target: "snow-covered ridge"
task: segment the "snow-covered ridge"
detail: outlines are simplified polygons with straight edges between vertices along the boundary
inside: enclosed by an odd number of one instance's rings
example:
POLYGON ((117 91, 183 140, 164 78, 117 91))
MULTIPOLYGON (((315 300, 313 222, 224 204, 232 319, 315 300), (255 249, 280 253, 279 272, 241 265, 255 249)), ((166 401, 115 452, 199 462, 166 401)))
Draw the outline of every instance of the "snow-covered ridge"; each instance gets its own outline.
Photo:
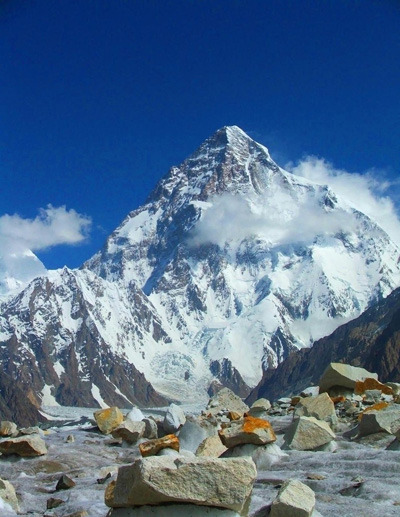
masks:
POLYGON ((62 353, 74 345, 81 377, 97 387, 96 397, 107 401, 107 397, 84 363, 87 352, 82 336, 87 333, 114 357, 119 357, 142 372, 158 391, 178 400, 206 399, 206 391, 212 382, 227 382, 226 367, 231 373, 231 380, 242 378, 250 387, 258 383, 264 367, 275 366, 294 348, 308 346, 315 340, 331 332, 342 323, 357 316, 374 300, 389 294, 400 283, 399 249, 378 225, 324 185, 319 185, 285 171, 273 162, 266 148, 253 140, 240 129, 234 126, 222 128, 204 142, 194 154, 162 178, 143 206, 131 212, 108 239, 103 249, 76 271, 66 270, 49 274, 48 283, 32 284, 2 311, 3 340, 31 335, 44 344, 50 338, 54 348, 53 361, 64 367, 62 353), (212 363, 225 361, 225 377, 217 377, 210 369, 212 363), (27 314, 25 320, 17 314, 27 314))

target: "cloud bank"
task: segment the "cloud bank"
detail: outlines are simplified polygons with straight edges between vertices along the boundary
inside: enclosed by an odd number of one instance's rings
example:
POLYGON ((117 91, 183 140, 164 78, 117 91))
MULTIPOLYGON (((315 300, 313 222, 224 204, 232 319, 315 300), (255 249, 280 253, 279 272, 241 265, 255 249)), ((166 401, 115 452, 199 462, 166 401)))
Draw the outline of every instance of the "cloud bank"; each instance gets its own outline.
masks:
POLYGON ((326 184, 338 195, 348 201, 350 205, 367 215, 381 226, 388 234, 396 244, 400 245, 400 223, 394 202, 388 194, 390 188, 399 186, 399 181, 388 180, 383 173, 371 170, 363 174, 350 172, 336 168, 330 163, 322 158, 318 158, 314 156, 307 156, 295 164, 289 163, 285 168, 294 174, 305 178, 319 184, 326 184))
MULTIPOLYGON (((341 209, 330 212, 321 208, 320 200, 309 198, 303 203, 293 199, 289 194, 271 185, 270 190, 264 195, 245 199, 240 196, 228 194, 215 198, 205 210, 192 232, 189 241, 189 245, 196 246, 207 243, 213 243, 223 247, 226 242, 237 243, 250 236, 256 236, 266 241, 272 246, 311 241, 319 234, 332 235, 342 230, 351 232, 356 230, 358 221, 351 213, 341 209)), ((400 245, 400 223, 393 200, 386 194, 392 183, 370 172, 365 174, 358 174, 336 169, 328 161, 310 156, 295 164, 288 164, 287 169, 294 174, 312 181, 320 185, 328 185, 335 194, 347 201, 349 205, 366 214, 383 228, 396 244, 400 245)))
POLYGON ((0 217, 0 254, 6 254, 22 252, 26 250, 39 251, 47 249, 57 245, 65 244, 69 245, 78 244, 86 239, 91 225, 91 218, 77 213, 74 209, 67 210, 65 206, 55 207, 49 205, 44 209, 40 209, 37 217, 33 219, 24 218, 17 214, 11 215, 6 214, 0 217))

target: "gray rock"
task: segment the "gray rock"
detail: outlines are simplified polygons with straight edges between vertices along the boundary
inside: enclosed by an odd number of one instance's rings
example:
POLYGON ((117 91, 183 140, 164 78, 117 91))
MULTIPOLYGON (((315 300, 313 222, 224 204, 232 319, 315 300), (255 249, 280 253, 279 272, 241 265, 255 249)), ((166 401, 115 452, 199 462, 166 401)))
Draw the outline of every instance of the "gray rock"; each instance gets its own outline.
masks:
POLYGON ((143 421, 145 425, 144 434, 143 432, 143 437, 149 439, 154 439, 158 438, 158 429, 157 422, 152 418, 144 418, 143 421))
POLYGON ((106 492, 106 504, 111 507, 125 507, 140 506, 149 504, 154 505, 171 502, 179 502, 230 509, 240 513, 248 501, 257 472, 254 462, 249 458, 234 458, 230 459, 170 457, 162 457, 155 456, 136 460, 132 465, 124 466, 119 469, 117 480, 113 490, 109 488, 106 492))
POLYGON ((139 408, 135 407, 133 407, 128 413, 126 416, 126 419, 129 420, 136 422, 138 421, 142 421, 145 417, 141 410, 139 408))
POLYGON ((295 417, 305 416, 310 417, 315 417, 316 419, 325 421, 333 426, 338 423, 338 419, 336 413, 334 404, 327 393, 322 393, 315 397, 306 397, 300 400, 295 409, 294 414, 295 417))
POLYGON ((172 403, 169 407, 166 413, 163 424, 164 429, 166 433, 174 433, 182 427, 186 421, 185 413, 181 407, 177 405, 172 403))
POLYGON ((399 439, 400 433, 400 405, 394 404, 383 409, 367 411, 363 414, 358 426, 358 436, 360 437, 384 431, 388 433, 393 434, 399 439))
POLYGON ((311 516, 315 506, 315 494, 309 487, 298 480, 289 480, 284 483, 280 489, 277 497, 272 503, 271 508, 270 517, 309 517, 311 516))
POLYGON ((136 443, 144 434, 145 429, 146 425, 143 421, 133 421, 128 419, 123 422, 115 429, 112 432, 112 436, 115 438, 121 438, 125 441, 131 444, 136 443))
POLYGON ((24 457, 29 457, 38 456, 42 455, 47 454, 47 449, 44 441, 37 435, 33 435, 29 436, 24 436, 16 438, 5 439, 0 442, 0 452, 5 455, 15 454, 24 457))
POLYGON ((17 425, 13 422, 4 420, 0 422, 0 437, 16 436, 17 434, 17 425))
POLYGON ((228 388, 222 388, 215 396, 211 398, 207 406, 206 414, 216 415, 220 410, 229 411, 234 411, 243 414, 249 411, 249 407, 244 403, 240 397, 239 397, 228 388))
POLYGON ((167 505, 149 506, 144 506, 133 508, 116 508, 111 510, 109 517, 192 517, 240 517, 240 514, 231 510, 186 504, 176 505, 172 504, 167 505))
POLYGON ((355 386, 356 381, 361 381, 367 378, 373 378, 377 380, 378 378, 377 374, 369 372, 363 368, 355 367, 348 364, 336 363, 330 363, 323 374, 319 382, 320 392, 328 391, 330 388, 338 386, 353 390, 355 386))
POLYGON ((283 448, 299 450, 315 450, 335 439, 335 435, 330 428, 328 423, 318 420, 313 417, 301 417, 296 419, 295 419, 284 435, 284 444, 283 448))
POLYGON ((6 503, 11 506, 11 507, 15 512, 19 512, 19 505, 15 490, 12 484, 8 481, 0 478, 0 498, 6 503))
POLYGON ((303 397, 318 396, 320 391, 319 386, 310 386, 302 391, 299 395, 303 397))

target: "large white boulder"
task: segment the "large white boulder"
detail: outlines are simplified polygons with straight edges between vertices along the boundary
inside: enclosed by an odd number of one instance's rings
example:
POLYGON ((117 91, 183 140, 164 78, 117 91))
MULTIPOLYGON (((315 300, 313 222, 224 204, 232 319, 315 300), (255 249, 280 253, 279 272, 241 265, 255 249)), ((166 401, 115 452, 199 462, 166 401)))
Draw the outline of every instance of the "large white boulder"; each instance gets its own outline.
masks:
POLYGON ((314 492, 306 485, 298 480, 293 479, 285 482, 280 489, 277 497, 273 502, 271 506, 270 517, 310 517, 314 509, 316 501, 314 492))
POLYGON ((336 363, 330 363, 323 374, 319 382, 320 393, 324 392, 336 386, 353 390, 357 381, 362 381, 368 378, 378 379, 377 373, 372 373, 363 368, 352 366, 348 364, 336 363))
POLYGON ((186 417, 184 412, 182 408, 176 404, 172 403, 169 407, 164 418, 163 427, 166 433, 174 433, 180 429, 184 425, 186 421, 186 417))
POLYGON ((154 456, 137 460, 131 465, 124 466, 119 469, 115 487, 108 487, 106 494, 106 505, 116 508, 149 505, 156 505, 166 503, 185 503, 229 509, 240 513, 248 502, 257 473, 255 463, 249 458, 235 458, 229 459, 186 457, 154 456))
POLYGON ((296 419, 295 419, 284 435, 284 448, 299 450, 316 450, 334 440, 335 436, 328 423, 317 419, 313 417, 301 417, 296 419))
POLYGON ((306 397, 301 399, 295 407, 294 416, 298 417, 302 416, 313 417, 319 420, 322 420, 327 422, 334 426, 338 423, 338 419, 336 413, 334 404, 332 400, 326 392, 324 392, 317 396, 306 397))

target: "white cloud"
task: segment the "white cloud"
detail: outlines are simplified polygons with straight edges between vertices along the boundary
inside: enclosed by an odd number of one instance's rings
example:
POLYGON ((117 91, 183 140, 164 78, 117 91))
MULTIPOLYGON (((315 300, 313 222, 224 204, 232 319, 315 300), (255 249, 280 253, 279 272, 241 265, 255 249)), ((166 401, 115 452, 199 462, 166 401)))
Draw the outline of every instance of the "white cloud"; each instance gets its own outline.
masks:
POLYGON ((39 210, 39 215, 33 219, 24 218, 17 214, 11 215, 6 214, 0 217, 0 254, 22 253, 26 250, 40 251, 57 245, 64 244, 72 245, 82 242, 87 236, 91 223, 91 218, 77 213, 74 209, 67 210, 65 206, 55 207, 48 205, 47 208, 39 210))
POLYGON ((313 156, 307 156, 296 164, 290 163, 286 165, 288 171, 320 184, 326 184, 338 195, 344 198, 355 208, 369 216, 381 226, 397 244, 400 244, 400 223, 393 200, 387 194, 390 187, 397 186, 398 182, 388 180, 384 174, 372 169, 363 174, 350 172, 336 168, 324 159, 313 156))

